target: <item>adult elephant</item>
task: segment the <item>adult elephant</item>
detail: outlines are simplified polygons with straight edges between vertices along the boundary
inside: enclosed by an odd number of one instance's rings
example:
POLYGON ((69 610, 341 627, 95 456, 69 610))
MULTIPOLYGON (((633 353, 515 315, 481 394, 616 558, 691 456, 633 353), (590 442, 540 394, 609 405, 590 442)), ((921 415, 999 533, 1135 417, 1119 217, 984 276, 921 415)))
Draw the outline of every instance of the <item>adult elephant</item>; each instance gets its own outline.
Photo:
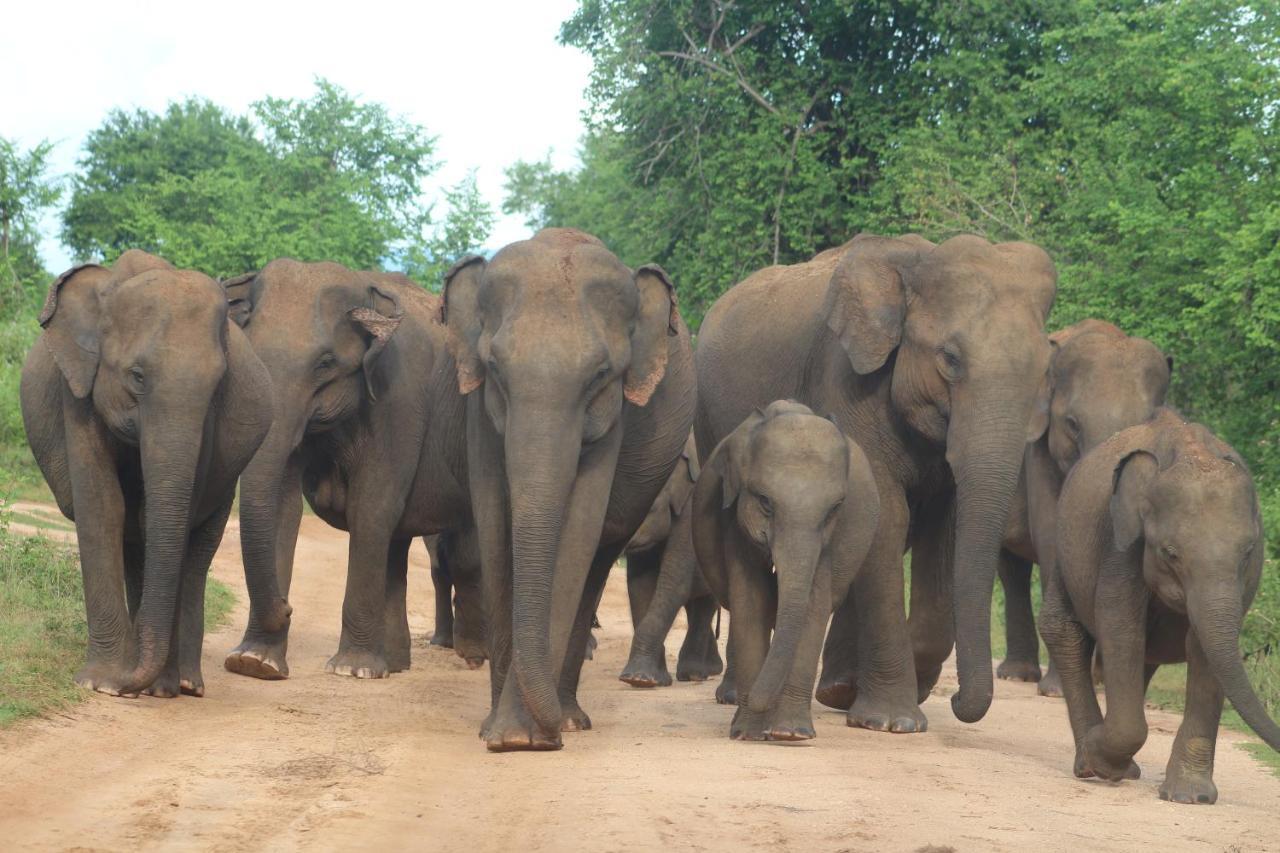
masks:
MULTIPOLYGON (((270 371, 275 386, 273 428, 243 474, 240 493, 241 542, 251 609, 243 642, 224 661, 228 671, 269 680, 287 676, 287 620, 279 619, 289 588, 303 494, 321 519, 352 534, 339 649, 325 666, 330 673, 376 679, 410 666, 410 639, 405 606, 407 555, 412 537, 446 531, 467 531, 471 523, 463 426, 464 410, 436 298, 401 275, 354 271, 335 263, 308 263, 279 258, 257 272, 224 282, 231 312, 270 371)), ((478 571, 453 560, 453 571, 478 571)))
POLYGON ((1129 336, 1110 323, 1089 318, 1050 335, 1053 350, 1049 372, 1050 403, 1042 434, 1027 445, 1018 492, 1014 500, 999 564, 999 574, 1005 593, 1007 656, 997 669, 998 678, 1022 681, 1039 681, 1041 695, 1061 695, 1060 681, 1052 665, 1042 681, 1039 660, 1039 645, 1030 593, 1032 563, 1047 565, 1054 560, 1056 506, 1066 475, 1082 456, 1119 431, 1147 421, 1166 400, 1173 361, 1146 339, 1129 336))
POLYGON ((657 266, 627 269, 596 237, 571 229, 544 229, 528 240, 508 245, 487 262, 477 256, 461 260, 447 275, 443 309, 447 324, 456 341, 458 384, 467 399, 468 464, 488 604, 492 709, 480 732, 491 750, 558 749, 562 732, 591 726, 575 695, 592 616, 610 568, 639 527, 679 457, 692 424, 695 394, 689 335, 677 310, 673 284, 657 266))
POLYGON ((685 511, 699 473, 696 446, 691 435, 670 478, 625 550, 629 596, 634 633, 630 655, 619 679, 635 687, 645 688, 670 685, 672 681, 666 665, 665 640, 680 608, 684 606, 689 627, 678 657, 676 675, 679 681, 703 681, 724 671, 712 625, 719 608, 715 598, 698 571, 690 521, 685 511))
POLYGON ((108 694, 204 695, 201 664, 204 591, 208 567, 222 537, 240 473, 268 432, 272 413, 259 404, 272 393, 268 373, 238 328, 230 323, 219 283, 198 272, 176 269, 159 258, 131 249, 110 268, 92 264, 75 267, 52 283, 39 323, 45 328, 28 355, 21 378, 21 408, 30 447, 63 513, 75 521, 82 568, 89 640, 86 664, 74 678, 80 686, 108 694))
POLYGON ((850 593, 836 613, 826 645, 818 698, 826 704, 848 708, 849 725, 899 732, 923 732, 928 722, 917 705, 935 682, 952 645, 952 573, 960 687, 951 704, 958 718, 973 722, 986 714, 993 692, 989 629, 990 603, 998 555, 1027 440, 1041 431, 1031 416, 1044 408, 1050 347, 1043 329, 1057 289, 1053 264, 1041 249, 1025 243, 992 244, 976 236, 959 236, 937 245, 913 235, 901 238, 860 235, 799 265, 767 267, 734 287, 711 308, 699 333, 697 441, 700 448, 713 448, 756 408, 780 398, 793 398, 830 417, 864 449, 874 468, 881 504, 880 528, 850 593), (912 548, 911 629, 903 607, 902 555, 912 548))

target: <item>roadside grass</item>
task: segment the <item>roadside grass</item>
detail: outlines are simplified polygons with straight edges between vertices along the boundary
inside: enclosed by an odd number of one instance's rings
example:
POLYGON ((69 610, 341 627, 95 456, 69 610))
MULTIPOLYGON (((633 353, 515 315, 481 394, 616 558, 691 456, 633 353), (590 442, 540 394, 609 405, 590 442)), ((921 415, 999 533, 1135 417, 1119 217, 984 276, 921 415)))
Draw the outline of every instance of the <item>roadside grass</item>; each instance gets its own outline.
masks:
MULTIPOLYGON (((64 710, 88 695, 71 680, 84 659, 86 636, 82 581, 75 549, 42 536, 20 536, 9 529, 9 519, 32 523, 25 519, 7 515, 0 518, 0 728, 18 720, 64 710)), ((226 585, 210 578, 206 592, 206 629, 226 623, 236 597, 226 585)), ((47 519, 39 518, 40 523, 49 527, 47 519)))

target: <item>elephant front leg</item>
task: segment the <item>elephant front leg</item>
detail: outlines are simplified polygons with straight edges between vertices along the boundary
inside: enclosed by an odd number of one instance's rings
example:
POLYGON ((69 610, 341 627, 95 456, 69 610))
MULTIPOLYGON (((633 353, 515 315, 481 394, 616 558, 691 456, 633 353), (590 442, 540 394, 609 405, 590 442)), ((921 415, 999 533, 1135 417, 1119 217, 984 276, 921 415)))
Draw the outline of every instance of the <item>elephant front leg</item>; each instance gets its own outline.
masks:
POLYGON ((729 646, 738 688, 736 692, 737 708, 730 727, 730 738, 744 740, 767 740, 770 726, 767 714, 754 712, 749 707, 749 697, 762 669, 769 650, 770 637, 777 611, 776 581, 769 569, 768 560, 758 561, 743 553, 741 544, 735 534, 731 534, 725 549, 731 614, 729 646))
POLYGON ((818 701, 830 708, 846 711, 853 705, 857 694, 857 677, 859 662, 857 609, 851 590, 836 608, 825 642, 822 654, 822 669, 816 692, 818 701))
POLYGON ((1160 799, 1187 804, 1212 804, 1216 802, 1218 793, 1213 777, 1216 741, 1224 699, 1222 687, 1212 671, 1193 629, 1186 636, 1187 664, 1186 704, 1183 721, 1178 731, 1166 770, 1166 777, 1159 790, 1160 799))
POLYGON ((582 599, 568 642, 566 656, 559 679, 558 696, 562 710, 561 731, 585 731, 592 728, 591 720, 578 701, 577 695, 579 682, 596 613, 616 552, 611 550, 605 554, 599 554, 593 562, 585 584, 582 599))
POLYGON ((1031 600, 1031 581, 1032 567, 1029 561, 1002 550, 998 562, 999 576, 1004 593, 1006 632, 1006 656, 997 669, 997 677, 1007 680, 1026 682, 1039 682, 1042 674, 1039 661, 1039 642, 1031 600))
POLYGON ((485 603, 479 552, 478 533, 473 525, 450 534, 447 541, 448 555, 446 559, 454 590, 454 627, 453 636, 455 653, 464 660, 469 669, 479 669, 487 659, 485 603))
POLYGON ((365 529, 365 525, 353 523, 350 537, 348 574, 342 613, 342 629, 338 651, 325 665, 326 672, 359 678, 386 678, 390 672, 385 649, 388 564, 391 542, 389 532, 365 529))
POLYGON ((812 714, 812 699, 817 667, 828 617, 831 611, 831 578, 830 571, 819 573, 813 593, 813 611, 805 624, 793 665, 776 704, 766 716, 766 738, 772 741, 788 741, 807 740, 816 737, 812 714))
POLYGON ((681 647, 677 663, 676 679, 683 682, 701 682, 721 673, 724 667, 719 651, 713 624, 719 608, 713 597, 709 594, 690 599, 685 606, 688 626, 685 640, 681 647))
POLYGON ((430 640, 431 645, 446 648, 454 648, 454 613, 452 604, 453 588, 451 574, 442 557, 442 534, 422 537, 430 558, 430 573, 433 586, 435 619, 433 635, 430 640))
POLYGON ((910 541, 911 554, 910 616, 908 621, 916 680, 916 702, 924 703, 939 679, 943 665, 954 647, 953 591, 952 586, 954 575, 955 508, 954 491, 948 490, 921 505, 918 511, 910 541))
POLYGON ((673 683, 667 666, 664 640, 673 618, 679 607, 679 601, 672 605, 668 600, 672 596, 669 579, 661 576, 667 567, 674 549, 667 547, 627 555, 627 584, 634 632, 628 659, 619 677, 621 681, 637 688, 665 687, 673 683), (655 607, 662 612, 651 612, 655 607))
POLYGON ((407 671, 411 665, 411 639, 407 615, 407 583, 408 553, 412 540, 406 538, 391 540, 386 563, 386 592, 384 649, 389 672, 407 671))

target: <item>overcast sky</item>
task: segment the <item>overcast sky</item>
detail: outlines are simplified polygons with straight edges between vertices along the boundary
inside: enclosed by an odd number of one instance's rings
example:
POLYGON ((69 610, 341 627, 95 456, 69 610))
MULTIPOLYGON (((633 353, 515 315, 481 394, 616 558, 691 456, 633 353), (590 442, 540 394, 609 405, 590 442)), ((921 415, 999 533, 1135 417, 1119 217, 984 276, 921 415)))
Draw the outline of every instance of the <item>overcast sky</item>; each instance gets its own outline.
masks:
MULTIPOLYGON (((489 244, 496 248, 527 234, 521 219, 500 216, 504 168, 519 159, 540 159, 549 151, 560 169, 575 164, 590 63, 585 55, 556 43, 559 26, 576 8, 576 0, 467 0, 463 2, 391 2, 384 0, 287 2, 231 0, 217 3, 28 0, 6 7, 0 35, 0 134, 17 140, 23 150, 45 138, 56 143, 53 158, 56 174, 71 174, 85 137, 115 107, 161 111, 169 101, 197 94, 239 114, 264 95, 304 98, 311 94, 315 76, 326 77, 362 100, 379 102, 438 136, 437 157, 444 162, 428 190, 429 199, 476 168, 480 190, 500 217, 489 244)), ((52 271, 66 268, 71 258, 57 240, 58 218, 55 213, 44 224, 43 260, 52 271)))

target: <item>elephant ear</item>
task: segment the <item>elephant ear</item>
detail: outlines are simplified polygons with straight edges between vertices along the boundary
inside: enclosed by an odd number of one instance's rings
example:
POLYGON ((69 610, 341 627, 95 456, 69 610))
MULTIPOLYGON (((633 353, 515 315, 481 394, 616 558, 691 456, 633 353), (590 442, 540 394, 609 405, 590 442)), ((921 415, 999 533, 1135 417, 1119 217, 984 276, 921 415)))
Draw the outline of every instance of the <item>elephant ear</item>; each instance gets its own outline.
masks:
POLYGON ((484 258, 478 255, 469 255, 456 262, 445 275, 443 293, 440 305, 440 320, 447 329, 451 353, 455 359, 459 391, 464 395, 471 393, 483 383, 483 373, 478 351, 481 323, 478 305, 478 295, 486 265, 484 258))
POLYGON ((1148 503, 1147 496, 1150 485, 1158 469, 1156 457, 1148 451, 1139 449, 1127 454, 1116 465, 1113 476, 1113 485, 1110 509, 1116 547, 1122 551, 1127 550, 1142 537, 1143 530, 1143 519, 1148 503))
POLYGON ((659 265, 650 264, 639 267, 634 276, 639 296, 638 314, 631 338, 631 363, 626 373, 624 393, 627 400, 637 406, 645 406, 664 376, 668 355, 667 337, 677 335, 679 330, 679 317, 675 288, 666 272, 659 265))
POLYGON ((722 484, 722 509, 728 509, 737 501, 743 488, 750 455, 750 439, 754 430, 764 419, 764 414, 757 408, 728 436, 723 440, 704 468, 703 477, 708 469, 714 469, 722 484))
POLYGON ((88 264, 75 267, 59 276, 51 285, 39 321, 44 330, 42 338, 76 398, 85 399, 92 390, 100 358, 100 286, 110 278, 111 272, 101 265, 88 264))
POLYGON ((368 304, 351 309, 347 314, 350 319, 368 340, 368 346, 362 361, 366 388, 371 400, 377 400, 374 383, 374 374, 378 360, 400 324, 404 313, 399 297, 392 288, 370 283, 368 287, 368 304))
POLYGON ((1026 438, 1027 443, 1039 441, 1047 432, 1051 417, 1051 410, 1055 381, 1056 362, 1061 345, 1054 335, 1049 335, 1051 353, 1049 363, 1039 385, 1027 429, 1026 438))
POLYGON ((221 283, 228 302, 228 316, 237 326, 244 328, 248 323, 253 310, 252 297, 252 288, 259 272, 255 271, 223 280, 221 283))
POLYGON ((856 373, 864 375, 871 373, 882 367, 900 343, 906 314, 906 299, 901 275, 888 258, 857 248, 853 248, 845 254, 837 265, 829 283, 825 310, 828 326, 838 337, 856 373))

